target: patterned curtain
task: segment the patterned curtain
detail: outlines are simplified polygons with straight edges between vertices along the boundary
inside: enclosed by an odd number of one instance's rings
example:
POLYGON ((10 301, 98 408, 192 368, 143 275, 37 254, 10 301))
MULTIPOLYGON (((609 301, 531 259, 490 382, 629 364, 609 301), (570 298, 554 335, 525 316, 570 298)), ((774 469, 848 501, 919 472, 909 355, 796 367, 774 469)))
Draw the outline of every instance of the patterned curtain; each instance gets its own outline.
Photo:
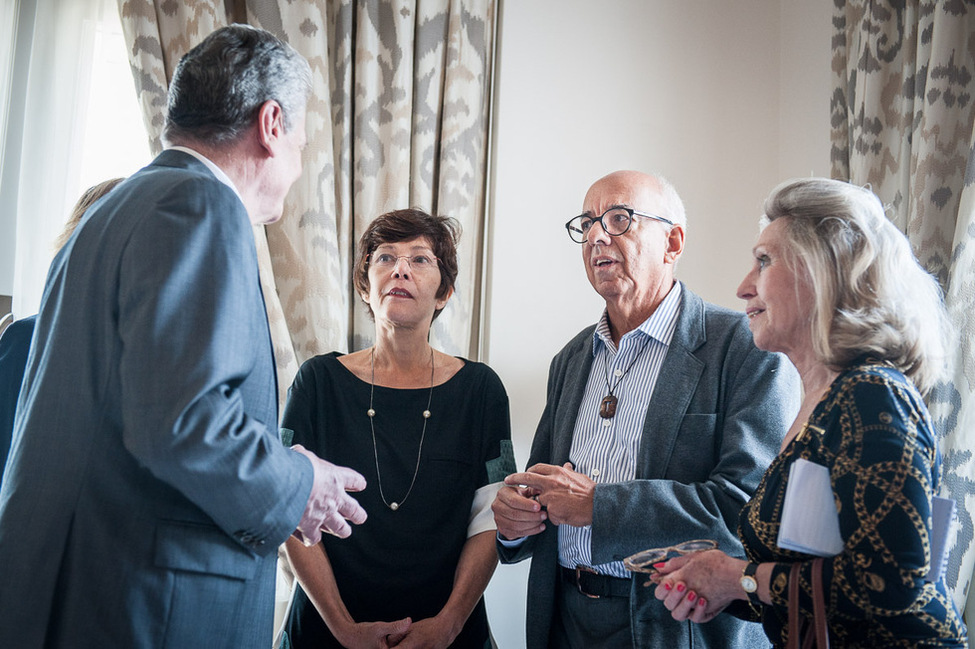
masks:
POLYGON ((958 502, 958 531, 945 576, 970 627, 975 619, 975 597, 968 599, 975 561, 975 344, 975 102, 975 5, 972 1, 916 0, 895 3, 866 0, 835 0, 833 54, 834 88, 831 103, 833 176, 869 186, 890 206, 889 217, 907 234, 920 261, 941 283, 957 338, 951 346, 950 377, 927 398, 941 441, 944 463, 942 493, 958 502))
POLYGON ((276 224, 255 230, 262 280, 274 342, 281 402, 301 362, 314 355, 334 350, 347 351, 371 345, 373 326, 352 287, 351 268, 357 238, 371 219, 394 208, 415 207, 459 219, 464 231, 458 257, 460 267, 455 294, 433 327, 432 343, 446 352, 478 358, 489 113, 495 21, 495 0, 190 0, 118 0, 136 85, 154 153, 159 151, 169 79, 179 58, 214 29, 232 22, 244 22, 272 31, 306 57, 313 71, 313 94, 308 107, 304 171, 286 201, 284 218, 276 224))

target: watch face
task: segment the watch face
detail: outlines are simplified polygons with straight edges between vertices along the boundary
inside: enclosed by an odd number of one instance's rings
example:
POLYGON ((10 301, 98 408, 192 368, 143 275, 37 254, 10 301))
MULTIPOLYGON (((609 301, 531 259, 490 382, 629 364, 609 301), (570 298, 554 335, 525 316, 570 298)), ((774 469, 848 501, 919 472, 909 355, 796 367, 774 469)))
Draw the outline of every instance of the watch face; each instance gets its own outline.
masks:
POLYGON ((741 586, 746 593, 754 593, 757 589, 757 583, 755 579, 751 576, 743 576, 740 581, 741 586))

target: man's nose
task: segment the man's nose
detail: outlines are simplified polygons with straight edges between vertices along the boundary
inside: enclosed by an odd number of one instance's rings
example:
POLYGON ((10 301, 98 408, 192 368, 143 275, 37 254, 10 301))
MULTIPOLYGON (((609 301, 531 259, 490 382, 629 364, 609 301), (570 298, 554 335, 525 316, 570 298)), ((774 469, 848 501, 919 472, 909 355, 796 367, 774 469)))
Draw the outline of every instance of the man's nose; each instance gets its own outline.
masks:
POLYGON ((601 220, 593 223, 589 229, 586 236, 586 242, 590 245, 594 245, 598 244, 605 245, 609 243, 610 237, 603 226, 602 221, 601 220))

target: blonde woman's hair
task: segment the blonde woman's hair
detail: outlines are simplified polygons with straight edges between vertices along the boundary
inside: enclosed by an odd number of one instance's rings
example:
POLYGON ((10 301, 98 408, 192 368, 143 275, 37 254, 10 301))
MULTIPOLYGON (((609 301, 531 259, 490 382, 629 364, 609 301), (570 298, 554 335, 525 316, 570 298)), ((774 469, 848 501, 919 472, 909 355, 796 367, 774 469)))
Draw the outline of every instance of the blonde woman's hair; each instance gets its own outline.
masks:
POLYGON ((68 241, 84 215, 91 206, 100 198, 108 193, 125 178, 113 178, 90 187, 85 191, 74 206, 70 215, 61 232, 55 240, 54 245, 55 252, 59 251, 68 241))
POLYGON ((764 206, 768 222, 782 219, 792 269, 807 273, 815 296, 811 324, 812 344, 817 357, 832 368, 841 369, 863 355, 890 363, 911 379, 922 392, 928 392, 943 375, 949 329, 940 286, 918 263, 905 236, 886 217, 880 199, 870 190, 844 182, 822 178, 790 180, 773 189, 764 206))

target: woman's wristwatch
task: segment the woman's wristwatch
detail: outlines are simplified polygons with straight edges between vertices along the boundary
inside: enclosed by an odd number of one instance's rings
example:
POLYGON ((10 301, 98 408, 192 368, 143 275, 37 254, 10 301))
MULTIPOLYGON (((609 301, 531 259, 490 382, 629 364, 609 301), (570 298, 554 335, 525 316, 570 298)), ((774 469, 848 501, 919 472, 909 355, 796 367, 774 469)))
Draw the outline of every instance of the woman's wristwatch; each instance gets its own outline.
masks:
POLYGON ((749 603, 756 606, 760 606, 761 602, 758 596, 758 583, 755 577, 758 566, 758 564, 752 562, 748 562, 743 571, 740 581, 740 585, 747 595, 749 603))

